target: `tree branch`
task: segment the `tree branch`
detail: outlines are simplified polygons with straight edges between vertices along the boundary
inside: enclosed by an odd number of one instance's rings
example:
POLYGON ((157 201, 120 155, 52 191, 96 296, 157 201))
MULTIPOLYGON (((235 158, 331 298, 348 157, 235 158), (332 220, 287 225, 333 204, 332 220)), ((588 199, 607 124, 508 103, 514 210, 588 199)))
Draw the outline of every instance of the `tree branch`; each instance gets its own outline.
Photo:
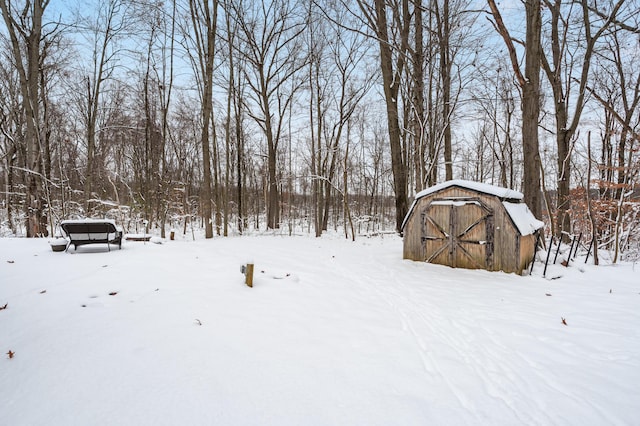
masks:
POLYGON ((492 15, 495 20, 495 22, 490 21, 494 27, 502 37, 508 50, 513 70, 520 85, 523 88, 526 84, 526 80, 522 73, 518 62, 516 50, 511 37, 505 25, 499 10, 496 5, 495 0, 487 0, 492 15))

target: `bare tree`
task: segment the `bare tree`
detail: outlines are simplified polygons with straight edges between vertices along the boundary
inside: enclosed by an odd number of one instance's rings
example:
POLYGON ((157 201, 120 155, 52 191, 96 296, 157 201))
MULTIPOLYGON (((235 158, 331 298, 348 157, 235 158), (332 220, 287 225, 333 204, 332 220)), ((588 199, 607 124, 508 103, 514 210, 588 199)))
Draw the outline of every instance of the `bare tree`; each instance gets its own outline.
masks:
POLYGON ((378 41, 380 52, 380 65, 385 100, 392 168, 394 183, 396 218, 396 230, 400 233, 402 224, 408 210, 408 175, 401 127, 398 101, 404 69, 406 65, 409 52, 409 38, 411 26, 410 0, 393 0, 389 2, 382 0, 374 0, 372 4, 363 0, 357 0, 358 5, 365 18, 366 22, 378 41), (389 11, 392 16, 391 20, 388 16, 389 11))
POLYGON ((89 212, 97 171, 100 169, 96 163, 96 153, 99 137, 99 130, 100 108, 105 82, 113 77, 121 52, 117 44, 118 38, 127 27, 129 16, 126 3, 122 0, 110 0, 99 5, 97 16, 84 18, 85 24, 92 60, 84 78, 84 93, 82 109, 83 109, 86 128, 86 169, 84 181, 85 211, 89 212))
POLYGON ((628 201, 633 195, 640 169, 640 163, 638 159, 640 135, 640 72, 637 67, 638 51, 627 51, 626 46, 637 44, 638 29, 616 18, 615 23, 617 30, 604 35, 605 49, 595 53, 597 68, 594 80, 594 87, 585 86, 603 111, 604 121, 602 125, 602 154, 599 166, 601 172, 599 184, 601 197, 600 204, 606 208, 608 226, 597 229, 607 246, 614 249, 614 262, 618 260, 625 248, 624 240, 628 241, 634 236, 630 230, 634 228, 635 216, 631 214, 628 201))
POLYGON ((444 148, 445 178, 449 180, 453 179, 452 141, 451 122, 451 81, 452 59, 450 44, 451 30, 450 26, 451 22, 450 9, 450 0, 441 0, 441 5, 438 0, 434 0, 433 10, 435 19, 440 61, 439 62, 440 80, 441 78, 442 113, 444 148))
POLYGON ((160 48, 160 59, 154 63, 154 70, 158 84, 161 113, 161 172, 157 172, 159 196, 157 198, 158 212, 161 225, 161 237, 165 237, 165 227, 167 220, 169 188, 171 183, 171 177, 168 170, 169 164, 167 156, 167 147, 170 137, 169 114, 174 85, 175 40, 176 34, 176 17, 177 13, 176 0, 172 0, 171 9, 167 11, 162 10, 163 1, 154 8, 155 16, 161 27, 160 48))
POLYGON ((412 69, 411 73, 413 77, 412 82, 411 93, 412 111, 411 130, 413 141, 414 188, 416 192, 422 191, 427 183, 427 173, 425 161, 425 145, 427 132, 425 128, 426 124, 425 91, 425 58, 424 37, 423 4, 422 0, 414 0, 414 39, 415 45, 412 55, 412 69))
POLYGON ((525 59, 524 74, 522 72, 513 40, 503 20, 500 12, 494 0, 487 0, 493 17, 493 25, 501 36, 507 48, 516 80, 522 91, 522 138, 524 171, 523 184, 524 200, 536 217, 541 217, 540 164, 538 125, 540 110, 540 75, 541 47, 541 0, 526 0, 525 4, 526 20, 525 59))
POLYGON ((4 174, 4 198, 3 203, 6 208, 6 220, 12 233, 16 234, 17 229, 14 219, 14 201, 17 183, 15 179, 18 162, 19 151, 23 151, 22 132, 24 119, 22 111, 20 95, 21 91, 19 80, 12 58, 11 50, 3 37, 0 37, 0 41, 3 46, 0 63, 0 156, 4 174))
POLYGON ((510 188, 514 187, 518 161, 516 160, 513 142, 513 130, 515 118, 516 102, 519 95, 515 86, 511 75, 502 71, 509 66, 500 58, 478 69, 477 87, 471 90, 471 94, 477 113, 480 118, 480 132, 477 136, 478 142, 488 149, 480 151, 484 154, 474 156, 475 161, 482 163, 480 167, 484 170, 485 162, 488 169, 488 175, 483 178, 495 184, 510 188))
POLYGON ((586 88, 588 84, 593 53, 598 40, 615 21, 619 11, 626 0, 617 0, 598 29, 594 31, 591 20, 590 5, 587 0, 580 0, 579 17, 572 16, 574 8, 572 4, 565 6, 563 0, 543 0, 551 18, 549 33, 551 48, 550 58, 545 53, 541 57, 541 63, 552 88, 556 128, 556 135, 558 162, 557 197, 558 236, 566 235, 572 230, 569 212, 571 169, 571 155, 572 147, 586 100, 586 88), (573 44, 569 38, 572 26, 581 29, 581 34, 575 36, 581 42, 573 44), (572 99, 575 99, 572 117, 569 108, 572 99), (575 83, 578 95, 573 97, 571 92, 575 83), (577 65, 576 57, 582 57, 577 65))
POLYGON ((234 6, 233 15, 238 25, 239 53, 246 63, 243 68, 244 76, 249 92, 249 98, 245 106, 248 114, 257 124, 263 132, 267 145, 267 229, 275 229, 280 227, 280 201, 278 175, 278 151, 285 129, 285 120, 288 108, 303 81, 297 75, 307 62, 303 54, 301 35, 307 27, 302 16, 296 16, 299 5, 295 2, 284 0, 275 0, 266 3, 254 4, 248 7, 240 0, 234 6))
POLYGON ((594 264, 599 265, 598 248, 598 227, 592 203, 591 194, 591 180, 592 164, 593 162, 591 152, 591 134, 589 131, 587 138, 587 159, 588 163, 587 174, 586 195, 587 199, 587 210, 591 228, 594 264))
POLYGON ((315 228, 316 236, 327 230, 330 210, 334 192, 340 192, 344 199, 346 195, 336 182, 339 161, 347 127, 359 103, 369 90, 373 80, 362 66, 367 53, 363 38, 358 33, 345 30, 344 22, 347 16, 343 10, 324 10, 325 14, 330 13, 332 18, 326 22, 320 19, 320 15, 311 10, 309 27, 311 57, 309 61, 309 83, 311 91, 310 101, 311 121, 311 162, 315 207, 315 228))
MULTIPOLYGON (((226 160, 225 177, 226 192, 228 199, 232 198, 229 193, 231 189, 231 171, 232 162, 235 162, 236 189, 235 194, 235 200, 237 204, 237 217, 236 221, 238 232, 242 233, 247 225, 245 196, 247 176, 246 169, 244 139, 244 88, 243 75, 244 61, 241 55, 237 55, 238 47, 238 23, 233 18, 234 9, 231 1, 224 1, 223 6, 225 13, 225 31, 227 47, 227 62, 228 66, 227 83, 227 94, 226 119, 224 124, 225 130, 226 160), (233 148, 235 151, 235 159, 231 158, 233 148)), ((224 235, 227 235, 229 207, 229 200, 225 204, 225 218, 224 235)))
MULTIPOLYGON (((225 12, 225 28, 228 56, 228 64, 229 70, 227 78, 227 93, 226 116, 224 125, 225 135, 226 158, 225 165, 225 191, 223 236, 228 236, 228 230, 229 203, 228 201, 231 181, 230 180, 231 166, 230 159, 232 140, 234 136, 232 132, 232 124, 233 114, 236 110, 235 106, 239 101, 237 96, 236 77, 235 51, 234 46, 236 35, 237 26, 232 22, 231 17, 228 12, 230 8, 228 1, 223 1, 223 8, 225 12)), ((242 194, 242 185, 238 184, 238 217, 240 217, 240 210, 242 194)), ((242 222, 238 221, 238 231, 242 234, 242 222)), ((236 149, 240 152, 239 141, 236 141, 236 149)), ((235 159, 240 160, 239 153, 235 159)))
POLYGON ((203 185, 201 195, 201 203, 203 207, 203 216, 205 223, 205 238, 213 238, 212 207, 212 185, 210 139, 210 128, 212 123, 213 105, 213 84, 214 62, 217 25, 218 0, 189 0, 190 14, 193 33, 193 41, 196 51, 196 57, 192 59, 195 71, 198 76, 199 90, 201 98, 201 109, 202 130, 200 134, 202 149, 203 185))
POLYGON ((631 152, 628 145, 629 140, 633 138, 635 126, 638 122, 638 111, 640 107, 640 72, 636 66, 639 56, 637 50, 630 52, 625 47, 638 43, 634 39, 640 32, 637 28, 631 31, 613 31, 605 37, 605 48, 600 52, 595 51, 598 70, 595 74, 594 87, 586 87, 603 108, 605 116, 608 120, 604 126, 606 131, 604 137, 602 169, 604 182, 614 182, 614 172, 617 171, 617 176, 614 195, 617 199, 627 183, 626 177, 627 171, 625 165, 631 152), (612 139, 617 139, 617 146, 613 154, 612 139), (612 123, 617 123, 620 131, 612 123))
POLYGON ((25 161, 26 185, 26 232, 28 237, 47 235, 47 221, 44 212, 44 205, 46 201, 44 196, 41 154, 41 121, 39 108, 40 92, 41 43, 43 39, 43 14, 50 0, 38 0, 28 1, 21 7, 10 0, 0 0, 0 8, 9 36, 14 64, 18 73, 26 128, 24 136, 26 151, 25 161))

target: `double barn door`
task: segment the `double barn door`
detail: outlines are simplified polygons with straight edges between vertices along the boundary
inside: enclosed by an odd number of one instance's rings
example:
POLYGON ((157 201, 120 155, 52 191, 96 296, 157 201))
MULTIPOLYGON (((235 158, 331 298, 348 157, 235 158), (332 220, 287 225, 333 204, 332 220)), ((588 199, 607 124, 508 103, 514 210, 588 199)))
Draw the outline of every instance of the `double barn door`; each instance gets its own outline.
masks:
POLYGON ((427 262, 457 267, 492 270, 493 262, 494 231, 493 210, 479 199, 475 198, 445 198, 433 200, 422 212, 422 240, 425 256, 427 262))

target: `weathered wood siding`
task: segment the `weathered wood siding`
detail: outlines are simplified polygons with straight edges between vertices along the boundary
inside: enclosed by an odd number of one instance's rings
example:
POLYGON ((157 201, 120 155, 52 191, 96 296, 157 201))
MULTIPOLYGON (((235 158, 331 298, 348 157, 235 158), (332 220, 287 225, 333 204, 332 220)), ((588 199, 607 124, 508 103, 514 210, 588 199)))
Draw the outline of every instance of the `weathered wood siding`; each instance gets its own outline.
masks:
POLYGON ((424 254, 419 260, 428 260, 432 263, 441 264, 449 264, 449 251, 437 251, 442 247, 443 242, 433 239, 426 240, 422 245, 422 237, 425 236, 435 238, 439 237, 445 239, 447 238, 447 234, 451 223, 451 216, 449 206, 432 206, 428 215, 434 219, 432 221, 428 220, 425 215, 424 209, 420 211, 417 225, 422 228, 417 229, 417 235, 420 246, 422 246, 417 249, 421 249, 424 254))
POLYGON ((471 269, 482 268, 492 271, 514 272, 520 274, 532 258, 535 241, 535 235, 521 237, 516 229, 498 197, 459 187, 450 187, 421 198, 417 203, 404 227, 403 256, 408 259, 471 269), (453 252, 448 248, 442 250, 448 232, 453 229, 457 236, 469 228, 473 227, 462 237, 453 252), (467 204, 452 207, 443 203, 442 199, 466 199, 467 204), (488 217, 481 224, 473 226, 483 215, 488 217), (478 200, 477 206, 470 200, 478 200), (487 216, 487 208, 492 212, 487 216), (452 214, 452 208, 457 210, 452 214))
POLYGON ((529 266, 534 256, 536 248, 537 238, 536 234, 530 234, 532 235, 520 236, 520 248, 519 269, 516 273, 521 274, 529 266))
POLYGON ((470 269, 485 268, 492 260, 487 258, 487 243, 488 238, 487 231, 487 213, 481 206, 472 204, 456 207, 456 222, 454 225, 454 235, 459 235, 463 234, 460 239, 459 246, 455 248, 454 255, 454 267, 461 267, 470 269), (474 226, 468 232, 464 233, 471 226, 474 226), (483 217, 482 221, 476 224, 483 217))

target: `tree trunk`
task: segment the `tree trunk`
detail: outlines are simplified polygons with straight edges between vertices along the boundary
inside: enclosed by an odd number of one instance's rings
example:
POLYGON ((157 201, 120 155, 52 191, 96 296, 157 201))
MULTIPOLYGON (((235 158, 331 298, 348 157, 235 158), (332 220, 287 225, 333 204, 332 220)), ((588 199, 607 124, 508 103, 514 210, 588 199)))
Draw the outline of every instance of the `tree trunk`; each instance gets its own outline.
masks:
POLYGON ((425 140, 426 134, 425 129, 426 121, 425 117, 424 84, 424 57, 422 0, 414 0, 414 5, 415 21, 414 25, 415 31, 415 47, 413 55, 413 100, 414 116, 413 127, 414 149, 414 168, 415 182, 414 187, 416 192, 423 190, 426 183, 425 152, 425 140))
POLYGON ((591 132, 589 132, 587 138, 587 157, 588 162, 587 179, 586 194, 587 198, 588 216, 591 224, 592 242, 594 265, 599 265, 598 250, 598 241, 597 237, 598 233, 598 229, 596 219, 593 210, 591 195, 591 176, 592 166, 591 143, 591 132))
MULTIPOLYGON (((213 238, 212 208, 212 187, 211 164, 209 138, 209 133, 210 119, 212 107, 212 96, 211 79, 205 85, 205 92, 203 97, 202 114, 203 122, 201 136, 203 167, 203 185, 201 193, 203 212, 203 217, 205 221, 205 238, 213 238)), ((214 67, 207 62, 207 75, 213 75, 208 73, 214 67)))
POLYGON ((437 3, 435 7, 437 28, 440 65, 440 76, 442 87, 442 113, 441 117, 443 126, 444 159, 445 165, 445 176, 447 181, 453 179, 452 147, 451 116, 451 66, 449 41, 450 33, 449 0, 442 0, 442 11, 437 3))
MULTIPOLYGON (((398 103, 398 95, 402 70, 404 63, 401 59, 394 73, 393 56, 388 34, 387 25, 386 5, 384 0, 375 0, 376 22, 377 35, 379 40, 380 54, 380 61, 386 105, 387 120, 394 186, 396 215, 396 231, 401 233, 401 226, 408 210, 407 187, 407 174, 399 122, 398 103)), ((408 36, 408 25, 403 29, 407 34, 402 35, 404 41, 408 36)), ((404 56, 406 52, 406 44, 404 44, 404 50, 398 54, 404 56)))
POLYGON ((203 176, 201 195, 202 214, 205 228, 205 238, 213 238, 212 195, 211 156, 210 151, 210 128, 213 109, 212 97, 215 45, 217 22, 218 1, 214 0, 211 9, 208 1, 200 2, 189 0, 192 24, 197 34, 197 38, 200 70, 202 82, 202 99, 201 112, 202 126, 201 137, 203 176))
POLYGON ((540 109, 540 74, 541 40, 541 7, 540 0, 527 0, 525 5, 527 17, 525 59, 525 83, 523 87, 523 105, 522 109, 523 117, 523 149, 524 171, 524 200, 536 218, 541 218, 540 164, 538 124, 540 109))
POLYGON ((9 34, 13 56, 19 76, 22 99, 22 107, 25 115, 26 125, 25 137, 26 149, 26 194, 25 205, 26 221, 25 225, 27 237, 47 236, 47 218, 44 212, 44 195, 43 191, 40 134, 41 123, 39 113, 39 87, 41 64, 42 21, 45 8, 48 4, 48 0, 37 0, 26 4, 30 7, 24 10, 24 14, 30 16, 20 16, 18 21, 11 13, 10 4, 5 0, 0 0, 0 9, 9 34), (23 54, 19 41, 18 36, 23 37, 26 50, 26 66, 24 62, 23 54))
POLYGON ((265 130, 268 148, 268 159, 267 157, 268 175, 267 216, 267 229, 278 229, 280 224, 279 211, 279 193, 277 179, 277 142, 274 137, 268 104, 268 100, 265 89, 265 99, 263 100, 266 107, 265 116, 265 130))
POLYGON ((246 207, 244 201, 244 187, 243 182, 245 182, 246 176, 246 170, 243 151, 244 150, 242 126, 242 122, 241 117, 242 111, 241 107, 242 103, 238 95, 238 90, 234 90, 234 112, 235 134, 237 149, 237 186, 238 218, 237 220, 239 233, 241 234, 247 224, 245 211, 246 207))
POLYGON ((515 47, 494 0, 487 0, 495 21, 496 28, 502 37, 507 47, 516 78, 522 90, 522 137, 524 170, 523 183, 524 200, 531 210, 535 217, 541 217, 540 164, 538 129, 540 106, 541 20, 541 0, 526 0, 525 6, 526 12, 525 67, 524 76, 521 72, 515 47))

